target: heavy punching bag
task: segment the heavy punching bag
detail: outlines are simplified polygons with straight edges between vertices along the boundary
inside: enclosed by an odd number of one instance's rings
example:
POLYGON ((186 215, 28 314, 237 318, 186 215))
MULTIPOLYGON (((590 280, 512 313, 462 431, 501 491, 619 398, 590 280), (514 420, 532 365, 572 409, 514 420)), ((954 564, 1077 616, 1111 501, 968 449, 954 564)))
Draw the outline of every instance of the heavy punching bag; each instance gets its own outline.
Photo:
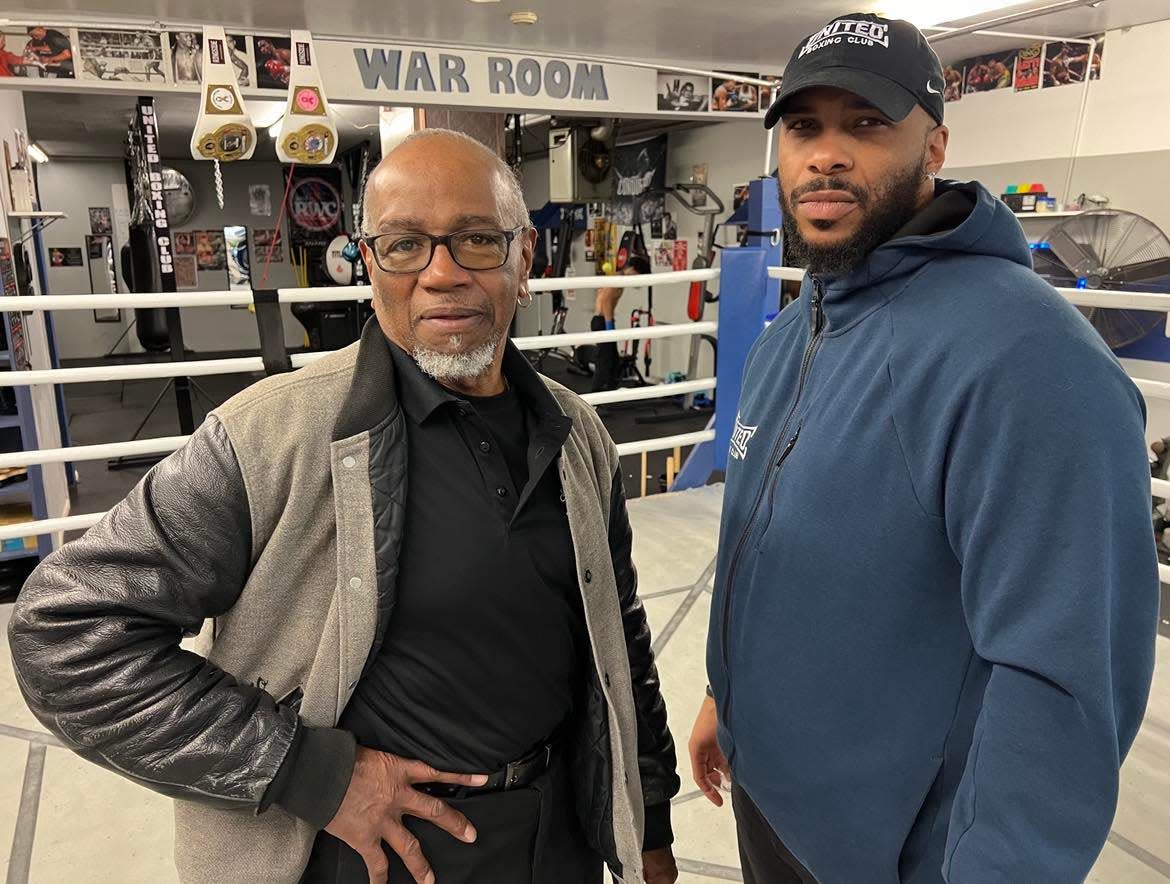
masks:
MULTIPOLYGON (((121 248, 122 277, 132 292, 152 292, 157 290, 155 245, 151 228, 139 225, 131 225, 129 229, 129 243, 121 248)), ((149 352, 168 352, 170 347, 168 330, 164 308, 135 308, 137 338, 142 347, 149 352)))

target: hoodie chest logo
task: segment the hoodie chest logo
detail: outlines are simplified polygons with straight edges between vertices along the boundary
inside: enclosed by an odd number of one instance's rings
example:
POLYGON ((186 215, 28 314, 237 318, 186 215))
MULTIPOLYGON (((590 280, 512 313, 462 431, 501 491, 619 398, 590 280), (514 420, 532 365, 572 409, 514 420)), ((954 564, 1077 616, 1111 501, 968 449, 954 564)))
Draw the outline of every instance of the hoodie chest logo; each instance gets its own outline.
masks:
POLYGON ((746 459, 748 444, 758 429, 758 426, 748 426, 743 423, 741 416, 737 413, 736 423, 730 441, 730 453, 733 458, 742 460, 746 459))

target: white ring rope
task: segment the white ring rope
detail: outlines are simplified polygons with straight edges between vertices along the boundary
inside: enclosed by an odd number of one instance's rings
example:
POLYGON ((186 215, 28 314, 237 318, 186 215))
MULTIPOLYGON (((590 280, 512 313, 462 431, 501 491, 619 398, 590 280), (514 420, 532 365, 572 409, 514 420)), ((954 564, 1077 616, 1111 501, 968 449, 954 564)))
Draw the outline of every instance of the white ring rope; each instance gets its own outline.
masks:
MULTIPOLYGON (((123 309, 142 308, 236 306, 254 304, 251 291, 220 290, 207 292, 166 293, 161 292, 96 295, 86 294, 0 297, 0 312, 41 312, 58 310, 123 309)), ((630 276, 626 275, 575 277, 554 277, 529 280, 529 290, 534 293, 562 290, 609 288, 632 288, 716 280, 720 274, 716 267, 630 276)), ((373 295, 371 286, 301 287, 281 288, 277 290, 279 303, 333 302, 338 301, 369 301, 373 295)))
MULTIPOLYGON (((88 529, 101 520, 106 513, 91 513, 73 516, 12 524, 0 526, 0 540, 4 540, 44 535, 60 532, 88 529)), ((713 440, 716 434, 712 429, 696 432, 616 445, 619 456, 658 450, 667 450, 713 440)), ((90 448, 112 448, 116 446, 86 446, 90 448)), ((147 440, 161 443, 166 440, 147 440)))
MULTIPOLYGON (((230 359, 175 361, 157 363, 0 372, 0 387, 167 378, 265 372, 260 356, 230 359)), ((25 313, 58 310, 83 310, 107 308, 187 307, 247 305, 253 303, 252 292, 216 291, 212 292, 0 297, 0 311, 25 313)), ((0 468, 80 462, 174 452, 188 441, 184 435, 126 442, 0 453, 0 468)), ((537 350, 584 344, 717 334, 718 322, 669 324, 604 331, 515 338, 513 342, 520 350, 537 350)), ((718 269, 705 269, 633 276, 548 278, 530 281, 530 291, 543 292, 560 289, 625 288, 714 280, 720 275, 718 269)), ((679 396, 716 389, 716 377, 586 394, 581 398, 593 405, 679 396)), ((103 518, 102 512, 0 526, 0 540, 35 536, 89 528, 103 518)), ((278 289, 280 303, 369 300, 372 290, 367 286, 278 289)), ((693 445, 715 439, 714 430, 696 432, 617 445, 621 455, 693 445)), ((291 355, 292 367, 301 368, 330 353, 316 352, 291 355)))
MULTIPOLYGON (((8 371, 0 373, 0 387, 118 381, 265 372, 262 357, 242 357, 233 359, 170 361, 144 364, 95 366, 61 369, 8 371)), ((617 341, 655 339, 717 333, 717 322, 696 323, 670 324, 607 331, 514 338, 514 342, 520 350, 549 349, 561 346, 617 341)), ((299 368, 337 351, 294 354, 290 360, 294 368, 299 368)))

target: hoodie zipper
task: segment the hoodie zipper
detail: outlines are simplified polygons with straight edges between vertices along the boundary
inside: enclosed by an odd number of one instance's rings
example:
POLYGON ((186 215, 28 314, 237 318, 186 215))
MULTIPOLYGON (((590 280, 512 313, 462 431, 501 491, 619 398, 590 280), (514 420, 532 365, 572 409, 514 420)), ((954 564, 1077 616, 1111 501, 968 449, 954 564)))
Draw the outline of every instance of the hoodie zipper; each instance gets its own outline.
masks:
POLYGON ((814 277, 813 284, 811 330, 812 334, 803 356, 796 395, 769 457, 770 466, 768 475, 760 485, 749 517, 740 535, 730 564, 724 597, 722 631, 722 655, 725 673, 728 677, 727 694, 722 721, 728 722, 730 717, 731 701, 729 662, 729 620, 731 605, 731 596, 738 564, 757 517, 766 490, 770 488, 774 491, 775 483, 781 469, 794 448, 800 433, 800 425, 785 445, 788 429, 802 396, 812 362, 820 345, 824 324, 823 302, 824 294, 822 281, 814 277))

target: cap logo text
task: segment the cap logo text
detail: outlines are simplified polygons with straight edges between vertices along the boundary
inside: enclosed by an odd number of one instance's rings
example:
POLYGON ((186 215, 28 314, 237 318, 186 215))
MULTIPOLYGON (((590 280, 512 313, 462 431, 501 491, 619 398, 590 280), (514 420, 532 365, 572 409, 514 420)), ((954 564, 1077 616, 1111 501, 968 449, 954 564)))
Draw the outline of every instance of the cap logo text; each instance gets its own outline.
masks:
POLYGON ((863 20, 842 19, 833 22, 809 37, 799 54, 798 59, 824 47, 845 43, 867 46, 881 46, 889 49, 889 28, 887 24, 863 20))

